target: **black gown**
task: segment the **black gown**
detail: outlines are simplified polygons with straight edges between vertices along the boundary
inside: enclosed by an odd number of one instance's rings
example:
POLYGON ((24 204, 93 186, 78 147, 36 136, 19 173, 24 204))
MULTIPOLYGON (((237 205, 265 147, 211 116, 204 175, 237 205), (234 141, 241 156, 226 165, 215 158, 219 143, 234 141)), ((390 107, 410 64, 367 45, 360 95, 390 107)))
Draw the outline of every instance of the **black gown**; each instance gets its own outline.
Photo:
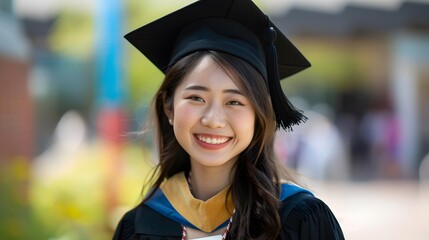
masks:
MULTIPOLYGON (((284 200, 283 201, 279 210, 282 222, 282 229, 277 239, 282 240, 331 240, 344 239, 340 225, 327 205, 319 199, 309 194, 301 192, 294 195, 284 200)), ((174 240, 181 239, 182 233, 182 226, 178 223, 171 220, 145 205, 140 205, 125 214, 119 223, 112 240, 174 240)))

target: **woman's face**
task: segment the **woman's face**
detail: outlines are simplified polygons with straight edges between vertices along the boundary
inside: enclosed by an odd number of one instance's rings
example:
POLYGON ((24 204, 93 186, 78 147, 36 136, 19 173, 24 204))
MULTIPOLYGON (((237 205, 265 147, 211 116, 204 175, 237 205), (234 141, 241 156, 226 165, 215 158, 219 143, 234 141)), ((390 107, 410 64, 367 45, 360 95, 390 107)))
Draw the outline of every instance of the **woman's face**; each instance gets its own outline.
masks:
POLYGON ((253 137, 255 122, 255 111, 249 100, 237 86, 228 74, 213 61, 210 57, 206 56, 200 62, 187 76, 177 88, 174 93, 173 112, 167 114, 172 121, 175 135, 178 142, 190 156, 192 167, 225 167, 225 170, 230 170, 241 152, 248 147, 253 137))

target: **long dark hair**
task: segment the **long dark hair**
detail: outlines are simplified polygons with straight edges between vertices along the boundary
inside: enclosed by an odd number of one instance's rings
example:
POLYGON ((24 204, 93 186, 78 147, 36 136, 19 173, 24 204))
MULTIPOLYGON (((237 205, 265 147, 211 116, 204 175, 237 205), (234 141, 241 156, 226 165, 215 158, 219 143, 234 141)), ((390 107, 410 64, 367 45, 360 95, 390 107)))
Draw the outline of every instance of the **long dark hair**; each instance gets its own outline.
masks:
POLYGON ((279 204, 279 191, 280 173, 282 178, 291 181, 293 177, 285 171, 280 172, 281 166, 278 162, 274 152, 274 139, 276 128, 274 113, 270 100, 268 89, 264 79, 251 65, 237 57, 224 53, 213 51, 200 51, 189 55, 180 60, 168 69, 164 80, 156 94, 152 106, 153 122, 159 158, 159 162, 153 172, 149 186, 151 190, 142 203, 149 199, 159 187, 163 180, 183 171, 190 171, 190 161, 188 153, 182 148, 175 138, 172 126, 168 123, 168 118, 165 113, 166 110, 173 111, 173 96, 176 88, 186 76, 200 61, 205 56, 211 57, 225 72, 229 74, 236 84, 244 93, 254 107, 256 118, 253 138, 250 144, 240 155, 234 166, 231 187, 228 194, 232 194, 236 210, 229 237, 233 239, 275 239, 279 234, 281 227, 280 217, 278 212, 279 204))

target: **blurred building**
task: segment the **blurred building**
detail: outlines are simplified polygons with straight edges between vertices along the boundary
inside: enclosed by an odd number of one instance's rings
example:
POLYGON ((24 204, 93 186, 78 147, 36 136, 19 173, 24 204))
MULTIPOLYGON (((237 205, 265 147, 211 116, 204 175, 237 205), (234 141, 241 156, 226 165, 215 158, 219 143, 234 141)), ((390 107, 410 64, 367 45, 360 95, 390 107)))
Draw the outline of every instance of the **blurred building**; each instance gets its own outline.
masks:
POLYGON ((22 26, 20 22, 12 12, 11 5, 11 1, 2 1, 0 8, 0 162, 20 158, 28 159, 33 156, 34 130, 33 122, 34 118, 33 104, 29 92, 29 72, 31 63, 28 58, 30 47, 24 34, 22 26))
POLYGON ((384 9, 353 5, 349 5, 338 12, 320 12, 315 10, 293 9, 282 15, 272 16, 273 20, 287 35, 291 35, 303 48, 313 65, 308 74, 304 73, 302 78, 308 78, 303 85, 301 94, 311 101, 325 101, 333 107, 336 113, 334 121, 341 131, 352 157, 352 168, 357 176, 363 178, 376 176, 399 177, 415 177, 423 157, 429 150, 429 127, 425 123, 429 122, 429 4, 422 2, 405 2, 395 9, 384 9))

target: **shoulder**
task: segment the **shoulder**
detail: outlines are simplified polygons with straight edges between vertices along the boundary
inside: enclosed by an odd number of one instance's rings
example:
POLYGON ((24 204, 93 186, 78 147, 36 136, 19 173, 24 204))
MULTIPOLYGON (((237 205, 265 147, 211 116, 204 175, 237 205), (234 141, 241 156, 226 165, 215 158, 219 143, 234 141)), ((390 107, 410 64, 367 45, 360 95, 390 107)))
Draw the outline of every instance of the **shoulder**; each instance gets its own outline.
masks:
POLYGON ((182 229, 180 224, 172 221, 149 207, 143 204, 125 213, 116 228, 113 240, 123 240, 140 239, 141 236, 145 236, 145 239, 150 239, 154 240, 161 239, 180 239, 182 229))
POLYGON ((340 225, 329 207, 321 200, 308 193, 302 192, 294 195, 282 201, 280 211, 282 223, 282 231, 280 239, 344 239, 344 237, 340 225))
POLYGON ((137 210, 137 208, 134 208, 123 215, 123 216, 116 227, 115 232, 113 238, 114 240, 125 239, 131 239, 135 232, 135 218, 137 210))

